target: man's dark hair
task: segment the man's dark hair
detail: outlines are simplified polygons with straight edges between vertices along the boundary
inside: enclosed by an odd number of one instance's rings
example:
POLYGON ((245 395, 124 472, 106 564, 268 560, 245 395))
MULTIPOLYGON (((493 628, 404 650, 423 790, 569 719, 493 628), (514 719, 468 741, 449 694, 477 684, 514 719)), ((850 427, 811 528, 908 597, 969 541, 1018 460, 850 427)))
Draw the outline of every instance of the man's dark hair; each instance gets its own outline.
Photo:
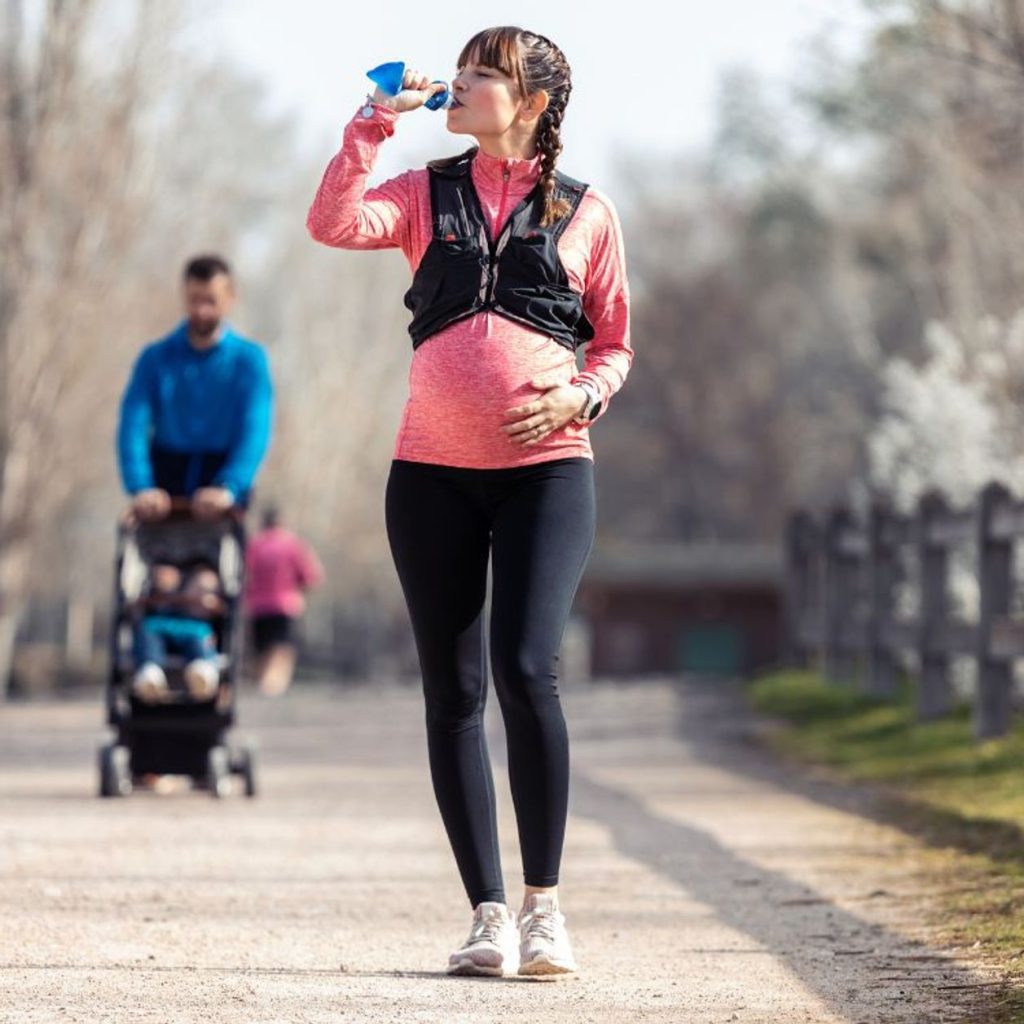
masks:
POLYGON ((220 273, 231 278, 231 270, 229 265, 222 257, 212 254, 195 256, 186 263, 184 273, 184 280, 197 280, 203 282, 207 282, 220 273))

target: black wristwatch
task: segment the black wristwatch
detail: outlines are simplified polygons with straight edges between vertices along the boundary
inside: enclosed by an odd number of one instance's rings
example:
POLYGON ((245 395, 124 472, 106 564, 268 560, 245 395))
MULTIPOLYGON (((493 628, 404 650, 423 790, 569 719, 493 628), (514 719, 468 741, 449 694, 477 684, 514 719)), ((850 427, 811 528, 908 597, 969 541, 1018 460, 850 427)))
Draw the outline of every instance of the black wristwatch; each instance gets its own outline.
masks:
POLYGON ((583 381, 579 381, 576 385, 585 391, 587 395, 587 401, 581 410, 574 418, 574 422, 583 425, 588 423, 596 417, 600 411, 603 404, 599 395, 593 385, 583 381))

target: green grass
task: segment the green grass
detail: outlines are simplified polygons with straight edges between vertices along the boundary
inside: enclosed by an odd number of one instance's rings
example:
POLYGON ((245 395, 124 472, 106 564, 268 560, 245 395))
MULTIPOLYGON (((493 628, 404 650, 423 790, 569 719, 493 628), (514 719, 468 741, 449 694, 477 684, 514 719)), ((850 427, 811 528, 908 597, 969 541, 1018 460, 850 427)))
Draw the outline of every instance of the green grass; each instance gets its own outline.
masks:
POLYGON ((960 706, 941 720, 923 723, 914 720, 912 687, 904 683, 892 703, 871 699, 848 687, 828 684, 812 672, 783 672, 757 679, 749 691, 757 710, 788 721, 796 727, 781 734, 779 744, 792 753, 841 769, 844 777, 857 781, 884 783, 897 786, 902 793, 933 808, 969 819, 1001 821, 1024 827, 1024 721, 1005 737, 979 742, 974 739, 968 706, 960 706))
POLYGON ((758 678, 749 686, 750 701, 759 712, 788 723, 770 741, 781 752, 805 762, 828 766, 838 779, 872 785, 878 793, 879 816, 928 843, 927 868, 942 894, 937 910, 945 941, 962 946, 973 946, 1017 984, 1004 994, 1006 1014, 1000 1020, 1024 1021, 1024 995, 1018 987, 1024 979, 1024 722, 1005 737, 979 742, 974 739, 969 708, 961 705, 943 719, 925 723, 914 721, 912 684, 904 681, 893 701, 872 700, 848 686, 828 684, 814 672, 786 671, 758 678))

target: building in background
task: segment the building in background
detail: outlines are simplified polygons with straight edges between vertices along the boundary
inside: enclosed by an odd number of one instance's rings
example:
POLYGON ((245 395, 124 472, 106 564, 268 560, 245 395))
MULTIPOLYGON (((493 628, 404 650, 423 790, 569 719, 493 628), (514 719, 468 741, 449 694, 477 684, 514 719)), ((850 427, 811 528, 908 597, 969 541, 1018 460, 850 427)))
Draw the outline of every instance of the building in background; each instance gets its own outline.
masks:
POLYGON ((682 672, 744 675, 777 664, 781 659, 783 636, 783 564, 781 551, 772 545, 647 543, 597 545, 579 588, 576 610, 588 623, 590 639, 590 669, 593 676, 623 676, 644 673, 682 672))

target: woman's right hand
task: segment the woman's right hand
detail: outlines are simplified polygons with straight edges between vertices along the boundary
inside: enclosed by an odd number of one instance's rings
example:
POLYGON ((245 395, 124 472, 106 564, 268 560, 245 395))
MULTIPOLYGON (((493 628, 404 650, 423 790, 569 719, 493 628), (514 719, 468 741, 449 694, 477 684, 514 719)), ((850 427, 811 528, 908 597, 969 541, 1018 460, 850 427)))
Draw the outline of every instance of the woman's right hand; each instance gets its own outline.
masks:
POLYGON ((391 97, 383 92, 378 85, 371 99, 377 104, 388 107, 398 112, 406 112, 419 108, 436 93, 443 91, 447 87, 441 82, 431 84, 430 78, 413 68, 406 68, 403 76, 401 92, 391 97))

